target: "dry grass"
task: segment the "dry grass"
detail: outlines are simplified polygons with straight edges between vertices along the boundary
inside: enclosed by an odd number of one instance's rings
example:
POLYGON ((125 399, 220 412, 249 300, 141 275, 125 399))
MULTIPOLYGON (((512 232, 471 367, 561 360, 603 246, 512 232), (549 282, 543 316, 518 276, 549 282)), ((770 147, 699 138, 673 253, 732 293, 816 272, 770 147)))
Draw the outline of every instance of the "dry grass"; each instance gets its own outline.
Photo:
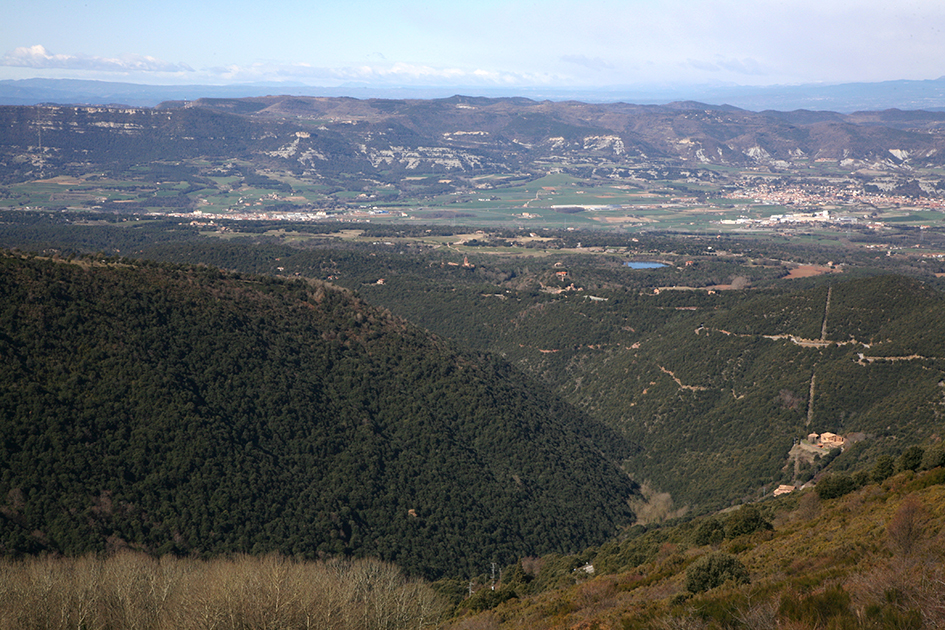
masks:
POLYGON ((313 562, 298 562, 278 556, 253 557, 245 556, 207 561, 166 557, 159 559, 125 551, 108 558, 89 556, 78 558, 36 558, 23 561, 7 561, 0 564, 0 629, 45 629, 106 628, 139 630, 241 628, 365 629, 427 628, 438 623, 445 606, 426 584, 405 578, 395 566, 372 560, 313 562))

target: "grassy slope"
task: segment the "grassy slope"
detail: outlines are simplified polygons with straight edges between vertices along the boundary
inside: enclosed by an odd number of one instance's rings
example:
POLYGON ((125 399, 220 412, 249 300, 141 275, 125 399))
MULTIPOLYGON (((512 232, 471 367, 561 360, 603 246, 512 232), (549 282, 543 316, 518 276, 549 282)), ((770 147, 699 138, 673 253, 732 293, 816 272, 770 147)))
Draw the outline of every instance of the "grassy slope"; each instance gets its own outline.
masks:
POLYGON ((702 521, 652 531, 638 538, 592 550, 566 560, 549 557, 532 583, 558 581, 559 587, 528 596, 530 586, 522 582, 500 586, 519 595, 485 612, 470 614, 467 602, 465 615, 452 628, 776 628, 936 628, 945 622, 945 592, 942 588, 945 541, 941 538, 945 519, 945 470, 939 468, 916 476, 907 472, 836 499, 820 500, 812 490, 767 502, 761 510, 775 523, 772 530, 731 538, 716 547, 695 545, 692 538, 702 521), (685 585, 686 572, 701 557, 718 550, 734 555, 750 572, 750 585, 727 584, 696 595, 688 594, 685 585), (572 568, 591 561, 598 570, 594 578, 572 568), (557 578, 550 577, 550 566, 557 568, 557 578))

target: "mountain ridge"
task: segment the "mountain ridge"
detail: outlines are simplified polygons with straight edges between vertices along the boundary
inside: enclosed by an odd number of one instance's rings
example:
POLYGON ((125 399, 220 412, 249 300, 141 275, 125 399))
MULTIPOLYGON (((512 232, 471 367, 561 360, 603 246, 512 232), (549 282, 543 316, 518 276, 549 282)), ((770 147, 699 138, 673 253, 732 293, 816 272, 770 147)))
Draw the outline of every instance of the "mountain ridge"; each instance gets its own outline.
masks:
POLYGON ((79 106, 22 107, 0 106, 0 121, 8 131, 0 142, 6 182, 59 174, 84 175, 91 169, 125 170, 142 162, 176 162, 204 157, 248 160, 255 170, 271 170, 295 177, 341 183, 353 177, 380 178, 404 187, 402 176, 416 172, 473 176, 546 171, 549 163, 578 176, 593 168, 605 169, 616 177, 647 176, 647 169, 687 168, 695 178, 719 177, 708 166, 760 167, 769 169, 808 168, 812 161, 832 160, 844 168, 885 171, 942 166, 945 161, 945 113, 892 110, 845 115, 810 112, 757 113, 731 108, 703 108, 694 102, 671 106, 486 99, 394 100, 268 96, 243 99, 222 98, 170 103, 152 109, 79 106))

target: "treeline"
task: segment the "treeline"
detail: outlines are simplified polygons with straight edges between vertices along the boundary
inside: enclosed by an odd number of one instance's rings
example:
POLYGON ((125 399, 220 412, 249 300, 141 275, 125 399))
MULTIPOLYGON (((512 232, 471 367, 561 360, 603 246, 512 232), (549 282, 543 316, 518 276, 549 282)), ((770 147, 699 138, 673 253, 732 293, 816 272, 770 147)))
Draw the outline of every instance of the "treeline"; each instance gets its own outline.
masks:
POLYGON ((4 630, 42 629, 47 630, 99 629, 176 630, 210 630, 216 628, 260 628, 340 630, 412 630, 436 626, 448 607, 425 582, 407 577, 395 566, 375 560, 296 561, 279 555, 253 556, 242 555, 205 561, 164 556, 160 559, 128 551, 105 557, 94 555, 68 558, 44 556, 20 560, 0 560, 0 627, 4 630))
POLYGON ((134 216, 94 212, 82 213, 71 212, 5 211, 0 215, 0 248, 63 256, 101 253, 107 255, 130 255, 146 247, 159 243, 172 243, 181 244, 201 239, 198 228, 183 224, 178 220, 151 219, 144 221, 134 216))

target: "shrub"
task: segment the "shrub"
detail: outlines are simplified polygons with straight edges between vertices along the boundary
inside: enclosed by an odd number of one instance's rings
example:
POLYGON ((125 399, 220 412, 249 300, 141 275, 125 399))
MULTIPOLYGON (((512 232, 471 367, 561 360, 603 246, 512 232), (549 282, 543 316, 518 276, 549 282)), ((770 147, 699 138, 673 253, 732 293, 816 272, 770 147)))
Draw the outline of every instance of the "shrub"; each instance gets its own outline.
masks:
POLYGON ((802 520, 808 521, 818 517, 820 513, 820 497, 815 493, 807 492, 802 495, 798 504, 798 508, 795 512, 796 517, 802 520))
POLYGON ((779 615, 798 623, 805 624, 804 627, 819 628, 848 628, 855 619, 850 607, 851 597, 842 587, 838 585, 826 589, 820 593, 816 593, 804 598, 793 597, 786 595, 782 596, 779 615))
POLYGON ((830 499, 843 496, 851 492, 856 489, 856 484, 851 476, 844 474, 828 474, 821 478, 817 483, 815 488, 820 499, 830 499))
POLYGON ((716 552, 702 557, 695 561, 686 571, 685 586, 686 590, 692 593, 703 592, 722 585, 729 581, 739 584, 749 584, 749 578, 747 569, 736 557, 726 553, 716 552))
POLYGON ((887 526, 887 536, 890 546, 897 555, 908 556, 920 547, 924 534, 924 529, 927 518, 927 511, 922 503, 910 496, 905 499, 887 526))
POLYGON ((759 531, 772 529, 772 525, 764 517, 761 512, 756 506, 744 506, 732 514, 728 519, 726 523, 726 534, 728 538, 732 538, 753 533, 759 531))
POLYGON ((701 522, 694 532, 693 539, 694 543, 699 546, 708 545, 718 545, 724 540, 725 532, 723 525, 716 519, 710 518, 701 522))
POLYGON ((479 612, 497 607, 501 603, 517 597, 513 589, 509 588, 494 590, 486 588, 482 588, 471 597, 467 599, 463 602, 462 607, 475 612, 479 612))

